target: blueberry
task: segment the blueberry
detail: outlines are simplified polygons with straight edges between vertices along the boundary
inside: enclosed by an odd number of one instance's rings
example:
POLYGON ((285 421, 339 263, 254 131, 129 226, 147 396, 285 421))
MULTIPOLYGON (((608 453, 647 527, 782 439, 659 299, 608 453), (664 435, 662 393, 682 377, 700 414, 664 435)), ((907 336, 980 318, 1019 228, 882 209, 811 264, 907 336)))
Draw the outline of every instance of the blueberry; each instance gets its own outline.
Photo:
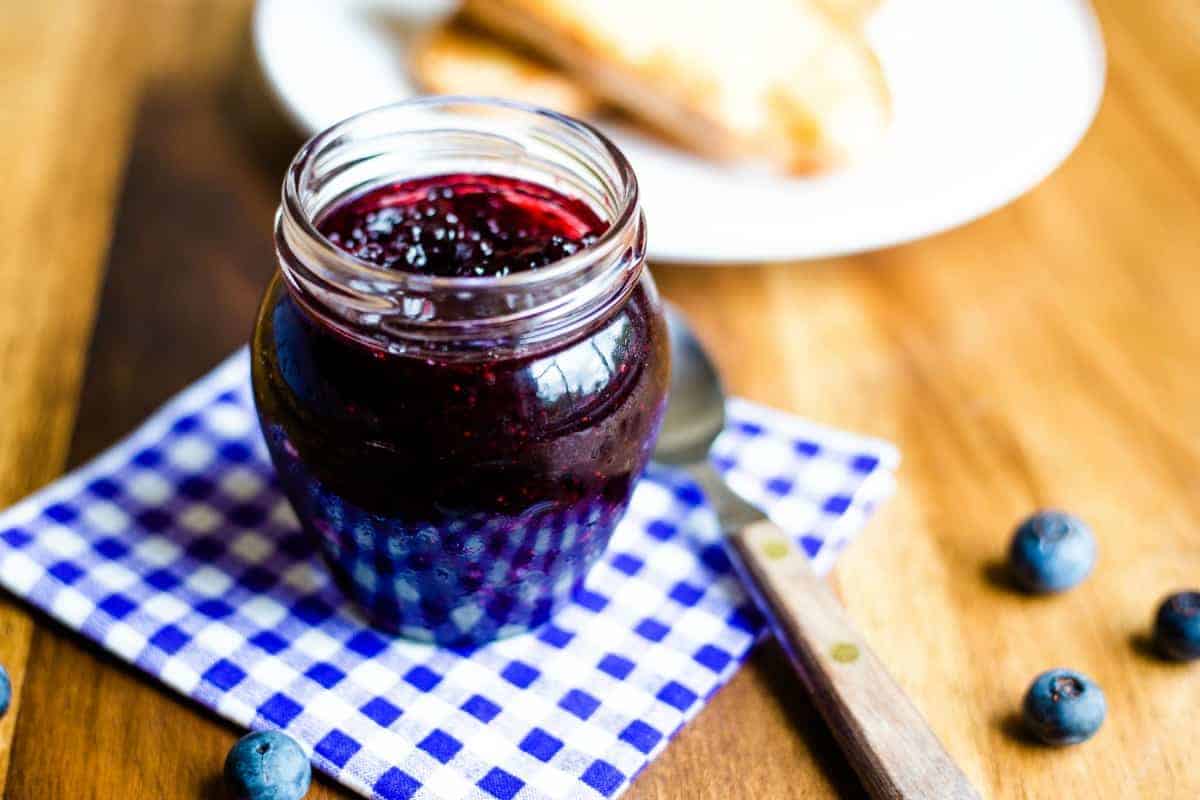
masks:
POLYGON ((1096 557, 1096 545, 1092 534, 1087 525, 1074 516, 1058 511, 1047 510, 1035 513, 1018 526, 1009 549, 1009 564, 1012 576, 1019 586, 1029 592, 1041 593, 1062 591, 1078 584, 1092 571, 1096 557))
POLYGON ((1163 654, 1176 660, 1189 660, 1200 658, 1200 592, 1192 591, 1185 591, 1170 595, 1160 605, 1155 618, 1154 635, 1155 643, 1163 654))
POLYGON ((9 676, 4 668, 0 665, 0 716, 3 716, 7 711, 10 705, 11 699, 11 684, 9 676))
POLYGON ((1033 734, 1044 743, 1054 745, 1076 744, 1090 738, 1100 727, 1106 715, 1106 700, 1100 687, 1080 673, 1065 669, 1053 669, 1038 675, 1025 695, 1023 707, 1025 720, 1033 734))
POLYGON ((311 765, 305 752, 295 740, 281 732, 268 730, 250 733, 237 742, 227 756, 224 769, 225 778, 232 795, 237 800, 300 800, 308 791, 311 779, 311 765))

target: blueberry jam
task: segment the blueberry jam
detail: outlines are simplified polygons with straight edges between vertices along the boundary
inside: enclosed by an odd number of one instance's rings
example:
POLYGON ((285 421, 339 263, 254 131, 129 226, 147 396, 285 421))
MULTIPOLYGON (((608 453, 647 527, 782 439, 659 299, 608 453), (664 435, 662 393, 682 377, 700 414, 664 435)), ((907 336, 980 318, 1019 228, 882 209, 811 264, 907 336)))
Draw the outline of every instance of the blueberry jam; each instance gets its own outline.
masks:
POLYGON ((318 227, 328 239, 355 256, 385 268, 448 277, 500 277, 515 272, 540 268, 573 254, 596 240, 606 226, 586 204, 529 181, 492 175, 455 174, 400 182, 377 188, 323 216, 318 227))
MULTIPOLYGON (((282 484, 305 529, 319 542, 342 587, 380 626, 412 638, 466 647, 536 626, 551 616, 602 553, 650 456, 665 407, 669 354, 662 311, 652 282, 644 272, 624 302, 533 350, 501 349, 485 358, 399 354, 332 319, 276 276, 264 299, 253 341, 254 388, 259 417, 282 484)), ((317 216, 317 228, 340 247, 387 270, 460 277, 493 276, 544 267, 587 246, 606 226, 588 206, 536 184, 490 176, 455 175, 386 185, 317 216)))

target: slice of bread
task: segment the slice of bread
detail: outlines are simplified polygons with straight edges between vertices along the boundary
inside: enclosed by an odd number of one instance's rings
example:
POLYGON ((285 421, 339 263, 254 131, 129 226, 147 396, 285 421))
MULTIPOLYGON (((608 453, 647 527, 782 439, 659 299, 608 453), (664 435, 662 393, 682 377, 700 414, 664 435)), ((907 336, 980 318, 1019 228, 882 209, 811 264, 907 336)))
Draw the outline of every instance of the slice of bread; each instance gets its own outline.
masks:
POLYGON ((466 0, 465 11, 473 22, 527 45, 565 67, 593 92, 641 117, 699 151, 720 158, 762 160, 794 172, 812 172, 850 161, 877 145, 890 118, 890 99, 879 63, 861 35, 830 17, 814 0, 494 0, 466 0))
POLYGON ((568 76, 535 58, 492 40, 456 22, 452 22, 446 26, 434 29, 416 42, 411 54, 411 68, 418 82, 428 91, 439 94, 482 95, 514 99, 575 116, 583 116, 595 112, 602 105, 597 97, 568 76))
POLYGON ((845 25, 854 28, 861 27, 866 21, 880 6, 882 0, 818 0, 820 6, 830 15, 845 25))

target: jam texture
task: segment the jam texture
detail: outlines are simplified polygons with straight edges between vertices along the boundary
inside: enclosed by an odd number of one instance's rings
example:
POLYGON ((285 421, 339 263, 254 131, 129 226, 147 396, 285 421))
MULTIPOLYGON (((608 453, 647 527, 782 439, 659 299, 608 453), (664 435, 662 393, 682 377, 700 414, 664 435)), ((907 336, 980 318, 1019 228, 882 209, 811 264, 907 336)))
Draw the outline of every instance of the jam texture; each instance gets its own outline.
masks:
POLYGON ((455 174, 399 182, 377 188, 325 215, 317 224, 322 233, 337 246, 359 258, 384 268, 447 277, 500 277, 515 272, 540 268, 573 254, 594 241, 607 227, 586 203, 528 181, 495 175, 455 174))
MULTIPOLYGON (((665 325, 653 283, 646 274, 624 304, 607 318, 594 321, 553 346, 537 352, 482 361, 395 354, 340 329, 293 294, 277 276, 263 301, 253 343, 255 397, 265 436, 283 486, 305 528, 318 540, 340 583, 378 625, 412 638, 468 647, 542 624, 563 603, 604 549, 649 458, 664 413, 669 359, 665 325)), ((390 259, 415 239, 360 236, 385 207, 408 219, 416 212, 456 225, 455 242, 465 230, 468 246, 453 249, 426 248, 424 269, 454 275, 537 269, 604 227, 594 215, 586 219, 569 201, 540 186, 541 200, 527 207, 476 195, 475 184, 455 179, 452 187, 472 186, 466 207, 440 185, 386 187, 335 210, 317 223, 343 247, 349 234, 357 251, 389 268, 406 269, 390 259), (485 241, 492 250, 487 259, 475 260, 485 241), (490 235, 471 239, 480 220, 490 235)), ((521 185, 522 197, 539 196, 521 185)))

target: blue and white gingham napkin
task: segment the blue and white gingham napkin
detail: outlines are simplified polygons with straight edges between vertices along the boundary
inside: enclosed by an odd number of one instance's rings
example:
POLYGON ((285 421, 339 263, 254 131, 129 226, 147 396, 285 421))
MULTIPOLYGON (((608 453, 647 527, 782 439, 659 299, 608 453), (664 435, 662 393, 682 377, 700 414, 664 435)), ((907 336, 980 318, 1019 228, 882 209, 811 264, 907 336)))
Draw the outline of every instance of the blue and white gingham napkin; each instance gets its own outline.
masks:
MULTIPOLYGON (((254 414, 244 350, 170 402, 125 440, 91 462, 0 515, 0 584, 127 661, 242 726, 284 728, 311 750, 316 766, 365 796, 394 800, 401 798, 511 800, 614 797, 738 667, 760 633, 761 624, 731 572, 717 527, 695 484, 655 467, 636 489, 629 513, 573 603, 541 630, 464 653, 394 639, 369 627, 332 583, 275 482, 254 414)), ((898 454, 886 443, 819 428, 737 399, 729 404, 731 424, 716 446, 716 461, 735 487, 795 535, 819 570, 825 570, 891 486, 898 454)))

